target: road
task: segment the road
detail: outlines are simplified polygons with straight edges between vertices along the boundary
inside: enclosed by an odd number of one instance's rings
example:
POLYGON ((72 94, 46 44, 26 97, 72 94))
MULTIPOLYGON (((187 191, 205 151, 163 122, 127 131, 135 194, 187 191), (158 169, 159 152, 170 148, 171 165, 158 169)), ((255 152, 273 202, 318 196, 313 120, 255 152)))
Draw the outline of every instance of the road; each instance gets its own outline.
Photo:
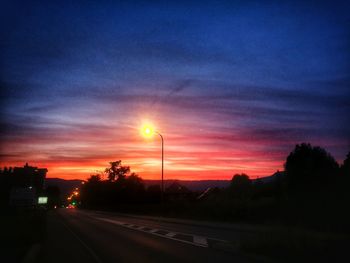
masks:
POLYGON ((194 225, 174 223, 144 218, 132 217, 111 213, 81 210, 77 209, 59 209, 48 214, 47 223, 47 237, 42 248, 41 262, 82 262, 91 263, 126 262, 257 262, 251 258, 235 253, 235 246, 238 234, 232 230, 194 225))

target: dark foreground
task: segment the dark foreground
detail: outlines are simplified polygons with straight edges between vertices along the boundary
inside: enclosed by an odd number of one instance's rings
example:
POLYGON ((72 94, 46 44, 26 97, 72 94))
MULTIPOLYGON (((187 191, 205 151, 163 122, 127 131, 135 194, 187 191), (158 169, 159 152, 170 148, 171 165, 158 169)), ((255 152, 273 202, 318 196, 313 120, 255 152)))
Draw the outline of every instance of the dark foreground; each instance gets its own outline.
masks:
POLYGON ((42 262, 160 262, 258 262, 237 253, 234 246, 235 235, 228 235, 226 230, 181 224, 160 222, 159 221, 121 216, 115 214, 101 213, 71 209, 61 209, 48 214, 47 226, 48 236, 43 246, 40 258, 42 262))
POLYGON ((62 262, 66 263, 73 262, 199 262, 349 262, 349 256, 347 250, 350 244, 348 235, 344 233, 335 233, 327 231, 317 232, 299 228, 271 225, 232 224, 194 221, 172 218, 152 217, 74 209, 59 209, 48 211, 18 211, 1 217, 1 231, 0 262, 22 262, 26 263, 37 262, 62 262))

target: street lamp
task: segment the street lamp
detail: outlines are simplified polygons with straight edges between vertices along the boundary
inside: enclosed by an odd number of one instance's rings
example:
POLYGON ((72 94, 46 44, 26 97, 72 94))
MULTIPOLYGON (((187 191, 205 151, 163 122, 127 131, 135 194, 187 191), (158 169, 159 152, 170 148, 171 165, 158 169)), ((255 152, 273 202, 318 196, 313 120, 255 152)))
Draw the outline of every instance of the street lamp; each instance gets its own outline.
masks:
POLYGON ((153 127, 149 125, 144 125, 142 129, 142 132, 145 137, 151 137, 154 133, 159 135, 161 139, 161 147, 162 157, 161 174, 161 202, 163 203, 164 184, 164 140, 162 135, 157 131, 155 131, 153 127))

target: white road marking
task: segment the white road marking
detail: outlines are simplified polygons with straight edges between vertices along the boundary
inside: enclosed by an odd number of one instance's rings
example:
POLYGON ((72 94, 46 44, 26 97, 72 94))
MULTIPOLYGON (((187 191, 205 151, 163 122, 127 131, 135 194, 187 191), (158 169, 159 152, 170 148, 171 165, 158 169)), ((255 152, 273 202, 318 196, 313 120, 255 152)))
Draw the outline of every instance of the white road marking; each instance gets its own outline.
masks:
MULTIPOLYGON (((147 230, 143 230, 142 227, 136 229, 136 228, 129 226, 125 225, 125 223, 123 222, 118 221, 105 218, 95 217, 95 219, 96 219, 114 224, 134 230, 135 230, 147 233, 161 237, 177 241, 184 243, 189 244, 196 246, 203 247, 208 247, 208 244, 203 242, 197 242, 197 243, 173 237, 178 234, 191 236, 195 237, 193 235, 182 233, 176 233, 174 232, 175 235, 173 236, 164 235, 155 233, 161 229, 152 229, 148 231, 147 230)), ((167 234, 173 234, 173 232, 171 232, 167 234)))
POLYGON ((169 237, 173 237, 178 233, 171 232, 167 233, 165 236, 169 237))
POLYGON ((200 244, 203 245, 208 246, 208 243, 206 238, 201 236, 193 236, 193 239, 194 243, 200 244))

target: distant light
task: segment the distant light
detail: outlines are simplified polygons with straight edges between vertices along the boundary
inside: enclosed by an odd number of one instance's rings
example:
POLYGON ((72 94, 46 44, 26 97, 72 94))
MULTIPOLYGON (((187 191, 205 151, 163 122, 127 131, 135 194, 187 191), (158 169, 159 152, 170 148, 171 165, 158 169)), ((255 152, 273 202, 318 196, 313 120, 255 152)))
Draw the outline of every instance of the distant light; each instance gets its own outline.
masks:
POLYGON ((38 197, 38 204, 47 204, 48 198, 49 197, 41 196, 43 197, 38 197))
POLYGON ((29 186, 29 189, 32 189, 32 186, 29 186))

